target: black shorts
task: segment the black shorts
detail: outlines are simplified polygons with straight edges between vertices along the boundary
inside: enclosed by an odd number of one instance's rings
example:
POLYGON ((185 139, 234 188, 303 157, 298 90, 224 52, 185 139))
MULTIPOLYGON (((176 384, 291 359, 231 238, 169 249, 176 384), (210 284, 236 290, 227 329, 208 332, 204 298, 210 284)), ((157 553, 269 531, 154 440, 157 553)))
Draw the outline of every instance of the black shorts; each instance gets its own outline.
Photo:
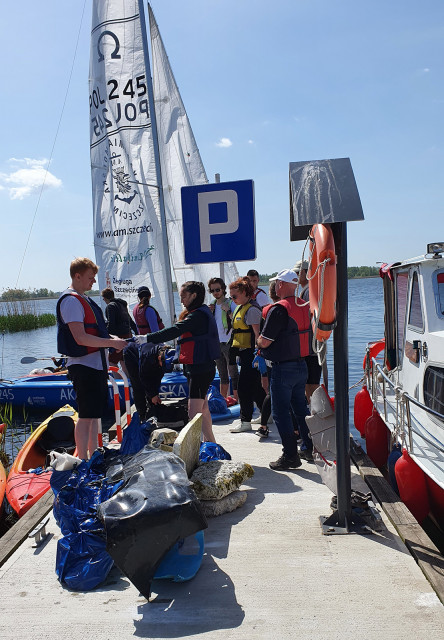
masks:
POLYGON ((69 377, 73 384, 73 387, 77 397, 78 410, 79 418, 95 419, 103 417, 106 413, 108 402, 108 373, 102 370, 98 370, 82 365, 76 364, 68 367, 69 377))
POLYGON ((210 370, 198 373, 192 372, 194 373, 186 372, 189 388, 189 399, 205 399, 210 385, 213 381, 215 374, 216 367, 214 365, 210 370))
POLYGON ((320 384, 322 368, 319 364, 317 355, 314 355, 305 357, 305 361, 307 365, 308 372, 308 376, 306 384, 320 384))

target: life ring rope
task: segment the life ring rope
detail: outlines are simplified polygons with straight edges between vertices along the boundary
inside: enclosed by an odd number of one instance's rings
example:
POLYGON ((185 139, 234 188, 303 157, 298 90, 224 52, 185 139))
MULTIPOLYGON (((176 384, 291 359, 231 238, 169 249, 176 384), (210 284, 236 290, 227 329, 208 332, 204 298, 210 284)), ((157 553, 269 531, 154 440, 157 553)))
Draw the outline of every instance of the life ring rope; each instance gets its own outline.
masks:
MULTIPOLYGON (((311 243, 307 277, 309 284, 309 292, 310 310, 312 315, 313 337, 313 351, 319 355, 321 351, 319 343, 325 342, 329 337, 336 324, 336 259, 333 235, 330 225, 316 224, 311 228, 307 241, 311 243)), ((325 360, 325 351, 322 356, 325 360)), ((320 362, 322 357, 318 356, 320 362)))

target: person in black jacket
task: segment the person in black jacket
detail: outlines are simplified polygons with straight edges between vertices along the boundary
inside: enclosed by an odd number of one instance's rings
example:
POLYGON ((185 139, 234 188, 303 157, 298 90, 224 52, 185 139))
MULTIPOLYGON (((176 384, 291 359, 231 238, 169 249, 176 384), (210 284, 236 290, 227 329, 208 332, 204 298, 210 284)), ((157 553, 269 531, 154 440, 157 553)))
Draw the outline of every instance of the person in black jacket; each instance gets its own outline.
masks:
MULTIPOLYGON (((110 288, 104 288, 101 293, 103 299, 106 304, 105 312, 107 328, 110 335, 114 335, 120 338, 128 339, 132 337, 132 330, 137 335, 137 328, 135 323, 129 314, 127 302, 123 299, 115 298, 114 291, 110 288)), ((109 358, 110 363, 116 366, 121 363, 122 369, 127 373, 123 358, 123 352, 117 353, 110 353, 109 358)))

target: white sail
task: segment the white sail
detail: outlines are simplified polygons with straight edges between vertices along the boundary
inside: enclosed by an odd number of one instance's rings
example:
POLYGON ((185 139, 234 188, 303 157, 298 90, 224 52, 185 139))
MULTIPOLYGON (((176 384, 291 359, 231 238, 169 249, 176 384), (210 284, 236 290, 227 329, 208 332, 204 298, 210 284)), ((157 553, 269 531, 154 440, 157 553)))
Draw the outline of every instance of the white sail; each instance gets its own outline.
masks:
MULTIPOLYGON (((207 177, 185 108, 180 95, 151 7, 149 5, 149 16, 152 51, 153 85, 161 164, 161 168, 167 225, 169 250, 172 268, 178 287, 188 280, 202 281, 206 285, 209 279, 220 274, 219 264, 207 264, 185 265, 184 254, 181 201, 181 187, 208 183, 207 177)), ((236 263, 224 263, 224 280, 228 283, 236 279, 238 275, 236 263)))
POLYGON ((160 220, 158 182, 156 174, 148 94, 146 47, 143 42, 138 0, 93 0, 89 89, 94 238, 96 261, 99 266, 99 287, 113 287, 117 296, 135 303, 138 286, 148 285, 153 295, 153 304, 167 323, 171 316, 169 287, 169 260, 163 244, 160 220))

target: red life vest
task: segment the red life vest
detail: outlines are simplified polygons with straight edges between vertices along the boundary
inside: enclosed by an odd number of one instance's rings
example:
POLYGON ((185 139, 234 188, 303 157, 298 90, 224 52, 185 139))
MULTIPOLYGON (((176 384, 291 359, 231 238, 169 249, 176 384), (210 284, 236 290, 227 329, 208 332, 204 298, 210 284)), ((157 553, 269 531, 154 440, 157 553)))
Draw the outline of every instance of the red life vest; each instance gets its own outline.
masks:
POLYGON ((180 347, 179 363, 184 364, 198 364, 207 363, 221 357, 219 338, 216 322, 212 313, 206 305, 192 311, 192 313, 204 313, 208 319, 208 328, 206 333, 201 335, 193 335, 189 332, 182 334, 178 340, 180 347))
POLYGON ((266 348, 261 348, 261 354, 265 358, 274 362, 282 362, 296 360, 303 358, 311 354, 311 345, 312 333, 308 305, 300 306, 305 302, 300 298, 289 297, 279 301, 273 305, 270 305, 267 312, 273 307, 279 305, 284 306, 288 314, 288 320, 287 327, 280 332, 275 340, 266 348))
MULTIPOLYGON (((153 332, 146 318, 145 312, 147 308, 147 306, 141 307, 137 304, 133 309, 133 313, 136 324, 140 335, 145 335, 153 332)), ((163 329, 164 325, 156 309, 150 305, 148 305, 150 309, 154 311, 156 315, 159 329, 163 329)))
POLYGON ((69 291, 62 295, 58 300, 56 309, 57 317, 58 331, 57 340, 59 353, 72 357, 80 357, 87 354, 99 351, 102 348, 94 347, 88 347, 83 345, 79 345, 74 339, 68 325, 63 320, 60 309, 60 305, 63 299, 69 296, 73 296, 82 304, 84 311, 84 323, 85 333, 105 338, 109 338, 109 334, 106 328, 106 324, 101 309, 94 301, 87 297, 83 297, 74 291, 69 291))
POLYGON ((259 288, 252 294, 251 299, 254 300, 255 300, 257 296, 260 292, 265 293, 263 294, 267 295, 265 291, 261 288, 259 288))

